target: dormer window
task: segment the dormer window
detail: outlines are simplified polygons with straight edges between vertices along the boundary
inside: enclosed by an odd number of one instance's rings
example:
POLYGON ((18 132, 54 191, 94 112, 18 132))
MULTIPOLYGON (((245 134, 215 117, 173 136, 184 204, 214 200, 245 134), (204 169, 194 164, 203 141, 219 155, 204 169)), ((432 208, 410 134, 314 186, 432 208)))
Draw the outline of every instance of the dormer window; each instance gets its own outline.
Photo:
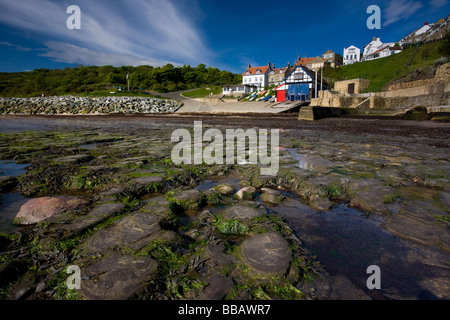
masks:
POLYGON ((248 71, 247 70, 246 75, 250 75, 250 71, 248 71))
POLYGON ((258 69, 256 72, 256 74, 260 74, 262 72, 258 69))

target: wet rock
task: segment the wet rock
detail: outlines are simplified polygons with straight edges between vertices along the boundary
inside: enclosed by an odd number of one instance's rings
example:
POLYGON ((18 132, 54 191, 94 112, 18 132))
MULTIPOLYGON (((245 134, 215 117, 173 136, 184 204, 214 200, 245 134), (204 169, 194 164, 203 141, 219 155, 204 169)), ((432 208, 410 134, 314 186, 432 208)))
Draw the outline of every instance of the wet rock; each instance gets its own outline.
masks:
POLYGON ((289 246, 286 240, 276 233, 271 232, 262 234, 248 238, 241 245, 241 254, 244 260, 244 262, 258 272, 265 273, 285 273, 289 266, 291 259, 291 255, 289 246))
POLYGON ((65 198, 60 198, 44 197, 30 200, 23 205, 14 220, 14 224, 24 225, 28 225, 35 224, 59 214, 76 208, 87 203, 86 201, 81 199, 65 198))
POLYGON ((87 299, 94 300, 127 300, 142 289, 144 282, 150 279, 157 270, 158 265, 156 261, 147 256, 131 256, 123 255, 118 252, 111 252, 103 258, 82 269, 82 275, 88 279, 82 281, 81 292, 87 299))
POLYGON ((102 204, 97 206, 91 211, 86 215, 79 217, 70 223, 69 224, 65 224, 61 227, 68 230, 73 234, 80 232, 88 228, 89 227, 101 222, 121 211, 125 206, 123 203, 108 203, 102 204))
POLYGON ((429 245, 438 247, 447 252, 450 252, 450 235, 447 226, 438 224, 436 218, 433 213, 433 208, 423 202, 413 202, 400 209, 398 214, 390 215, 382 225, 385 229, 400 237, 425 245, 429 245))
POLYGON ((371 298, 367 295, 362 290, 357 288, 347 277, 340 275, 341 276, 336 276, 332 278, 331 292, 330 297, 331 300, 371 300, 371 298))
POLYGON ((204 196, 200 191, 193 189, 194 190, 180 191, 175 193, 171 199, 169 199, 170 202, 176 205, 184 210, 192 209, 196 209, 202 206, 204 201, 204 196))
POLYGON ((141 249, 155 239, 171 239, 175 236, 172 232, 163 230, 160 225, 161 218, 146 212, 137 212, 119 220, 113 225, 96 233, 86 241, 85 246, 88 252, 96 253, 103 252, 113 248, 125 248, 137 251, 141 249))
POLYGON ((89 155, 79 154, 80 155, 76 155, 58 158, 54 160, 55 163, 72 164, 78 164, 88 162, 92 160, 94 158, 93 157, 89 155))
POLYGON ((0 177, 0 194, 3 193, 9 192, 10 191, 15 187, 17 186, 17 178, 8 176, 4 176, 6 177, 0 177))
POLYGON ((233 195, 234 193, 234 187, 232 185, 228 184, 221 184, 216 186, 212 189, 214 189, 218 191, 223 195, 233 195))
POLYGON ((265 215, 265 211, 248 206, 237 205, 232 207, 231 207, 226 210, 223 215, 223 219, 226 220, 232 220, 234 219, 242 221, 249 221, 255 218, 260 217, 265 215))
POLYGON ((373 179, 363 179, 349 182, 349 187, 350 205, 363 211, 370 213, 383 214, 387 214, 389 212, 385 204, 390 201, 390 200, 394 194, 394 190, 390 187, 385 185, 381 182, 377 180, 373 179))
POLYGON ((332 202, 327 198, 318 198, 318 199, 311 201, 310 204, 311 208, 312 208, 319 211, 326 211, 332 208, 332 202))
POLYGON ((206 287, 203 291, 200 296, 200 300, 220 300, 235 286, 232 280, 219 275, 215 275, 217 276, 212 276, 204 280, 208 283, 206 287))
POLYGON ((281 202, 285 197, 281 191, 268 188, 263 188, 261 189, 262 193, 260 197, 263 202, 270 204, 277 204, 281 202))
POLYGON ((237 192, 234 197, 238 200, 252 200, 255 196, 256 192, 256 188, 252 187, 244 187, 237 192))

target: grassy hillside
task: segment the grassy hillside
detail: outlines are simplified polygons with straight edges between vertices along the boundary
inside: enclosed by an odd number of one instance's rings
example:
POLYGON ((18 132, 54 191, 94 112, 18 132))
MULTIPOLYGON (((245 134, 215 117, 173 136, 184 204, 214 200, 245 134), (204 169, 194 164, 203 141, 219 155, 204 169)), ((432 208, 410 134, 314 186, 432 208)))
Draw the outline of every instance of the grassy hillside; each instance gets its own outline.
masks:
POLYGON ((61 70, 37 69, 31 72, 11 73, 0 73, 0 97, 29 97, 45 95, 64 95, 68 94, 83 95, 97 95, 101 94, 110 95, 110 92, 116 92, 119 87, 128 89, 127 73, 129 76, 130 91, 142 92, 146 89, 158 92, 168 92, 215 85, 242 83, 242 75, 201 65, 194 67, 189 66, 177 67, 169 64, 162 67, 141 66, 137 67, 125 66, 117 68, 110 66, 104 66, 100 67, 94 66, 74 68, 68 68, 61 70))
POLYGON ((211 92, 213 95, 217 95, 221 93, 222 93, 222 86, 210 86, 208 87, 202 88, 187 92, 183 93, 183 96, 193 98, 201 98, 206 97, 211 95, 211 92))
POLYGON ((419 46, 417 51, 415 46, 408 48, 399 54, 375 60, 363 62, 337 68, 324 68, 324 76, 337 80, 345 80, 359 78, 364 78, 370 80, 371 82, 368 92, 375 92, 380 91, 388 84, 401 77, 418 71, 422 74, 433 75, 434 61, 442 57, 439 48, 442 42, 435 42, 419 46))

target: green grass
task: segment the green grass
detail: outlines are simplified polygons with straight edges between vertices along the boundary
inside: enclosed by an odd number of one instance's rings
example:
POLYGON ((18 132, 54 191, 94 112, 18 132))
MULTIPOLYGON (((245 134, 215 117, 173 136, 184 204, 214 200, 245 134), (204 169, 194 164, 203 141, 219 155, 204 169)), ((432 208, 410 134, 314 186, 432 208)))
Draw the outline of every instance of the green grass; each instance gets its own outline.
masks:
POLYGON ((415 47, 408 48, 402 52, 398 54, 384 58, 354 64, 337 68, 324 68, 324 76, 337 80, 346 80, 360 78, 364 78, 370 80, 371 82, 367 92, 377 92, 382 90, 389 83, 401 77, 409 74, 417 70, 425 70, 433 66, 435 60, 441 57, 439 50, 441 43, 440 41, 419 46, 414 56, 415 47), (410 62, 409 67, 405 66, 410 62))
POLYGON ((221 93, 222 93, 222 87, 220 86, 209 86, 211 87, 206 87, 183 93, 183 96, 191 98, 201 98, 209 96, 213 93, 213 95, 217 95, 221 93))

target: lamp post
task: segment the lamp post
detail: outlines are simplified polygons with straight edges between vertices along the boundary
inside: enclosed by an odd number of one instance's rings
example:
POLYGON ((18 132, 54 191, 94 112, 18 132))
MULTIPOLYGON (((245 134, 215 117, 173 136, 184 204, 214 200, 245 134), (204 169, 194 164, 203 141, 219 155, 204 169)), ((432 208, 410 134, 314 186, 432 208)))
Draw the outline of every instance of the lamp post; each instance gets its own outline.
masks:
POLYGON ((126 77, 128 84, 128 93, 129 91, 129 85, 130 87, 129 80, 129 73, 127 73, 127 77, 126 77))

